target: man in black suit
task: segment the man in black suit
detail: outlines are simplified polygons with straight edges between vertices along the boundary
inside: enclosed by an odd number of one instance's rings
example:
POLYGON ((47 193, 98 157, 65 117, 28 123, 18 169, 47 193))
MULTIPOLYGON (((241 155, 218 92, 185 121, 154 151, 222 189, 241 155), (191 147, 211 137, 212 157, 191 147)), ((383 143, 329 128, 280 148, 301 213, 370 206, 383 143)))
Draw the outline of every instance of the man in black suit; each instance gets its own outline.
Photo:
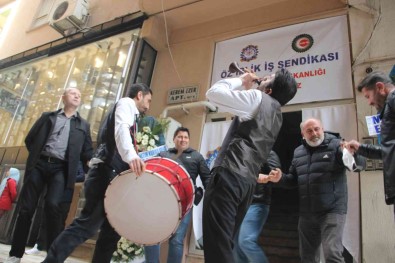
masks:
POLYGON ((56 237, 63 229, 63 216, 59 205, 65 193, 72 193, 74 188, 79 161, 81 160, 87 171, 87 164, 93 153, 89 122, 80 117, 77 109, 81 102, 81 94, 79 90, 75 88, 67 88, 61 97, 65 108, 56 111, 43 113, 30 130, 25 140, 25 143, 29 153, 26 165, 26 171, 23 184, 18 203, 20 208, 13 236, 12 246, 6 263, 19 263, 24 253, 25 247, 31 224, 31 220, 36 210, 39 198, 43 190, 47 187, 47 193, 45 199, 45 214, 47 225, 47 237, 48 245, 50 245, 56 237))

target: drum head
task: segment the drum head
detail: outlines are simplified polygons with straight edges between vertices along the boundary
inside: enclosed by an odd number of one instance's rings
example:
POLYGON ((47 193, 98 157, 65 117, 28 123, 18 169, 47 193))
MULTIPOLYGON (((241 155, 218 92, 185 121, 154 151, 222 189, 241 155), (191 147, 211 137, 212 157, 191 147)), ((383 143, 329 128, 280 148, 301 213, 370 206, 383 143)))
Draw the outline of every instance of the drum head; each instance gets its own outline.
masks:
POLYGON ((161 176, 146 169, 146 172, 139 177, 129 171, 125 171, 112 180, 107 189, 104 202, 106 214, 110 223, 120 235, 135 243, 142 245, 152 245, 160 243, 168 239, 176 230, 180 221, 181 215, 181 210, 178 196, 172 186, 168 184, 167 180, 161 176))

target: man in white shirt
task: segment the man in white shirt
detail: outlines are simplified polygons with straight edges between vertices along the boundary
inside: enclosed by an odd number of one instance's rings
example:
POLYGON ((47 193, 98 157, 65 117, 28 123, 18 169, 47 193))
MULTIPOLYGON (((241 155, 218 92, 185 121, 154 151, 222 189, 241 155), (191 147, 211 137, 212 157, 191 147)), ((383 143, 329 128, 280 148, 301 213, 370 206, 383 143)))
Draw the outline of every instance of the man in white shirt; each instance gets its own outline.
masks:
POLYGON ((152 91, 146 84, 132 84, 129 90, 128 96, 120 99, 115 105, 102 122, 98 138, 98 148, 95 154, 96 162, 91 167, 84 185, 85 197, 85 205, 80 216, 73 221, 71 225, 62 232, 53 243, 48 252, 47 256, 43 262, 63 262, 73 251, 78 246, 94 235, 101 229, 98 240, 97 240, 92 262, 99 263, 104 262, 109 263, 115 250, 120 237, 115 231, 109 223, 106 217, 104 209, 104 196, 109 182, 118 174, 129 169, 137 175, 141 175, 145 170, 145 163, 138 155, 135 148, 136 144, 135 138, 137 117, 148 110, 151 102, 152 91))
MULTIPOLYGON (((205 195, 203 211, 203 232, 205 263, 233 263, 234 259, 232 254, 234 238, 241 224, 245 214, 252 200, 261 164, 265 163, 280 130, 282 123, 281 107, 293 98, 297 89, 297 84, 291 73, 283 68, 276 73, 261 79, 252 73, 244 73, 242 77, 222 80, 214 84, 206 93, 206 97, 222 111, 233 113, 235 117, 223 142, 212 172, 212 178, 205 195), (254 89, 253 84, 260 81, 258 88, 254 89)), ((271 170, 271 174, 282 173, 279 169, 271 170)))

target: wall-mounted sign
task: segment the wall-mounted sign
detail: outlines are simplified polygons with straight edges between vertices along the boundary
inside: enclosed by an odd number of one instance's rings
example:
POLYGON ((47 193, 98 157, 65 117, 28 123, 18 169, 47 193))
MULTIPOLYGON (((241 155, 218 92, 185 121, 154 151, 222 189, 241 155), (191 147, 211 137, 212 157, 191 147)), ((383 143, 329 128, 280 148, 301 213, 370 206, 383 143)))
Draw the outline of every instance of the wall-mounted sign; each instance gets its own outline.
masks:
POLYGON ((369 135, 370 136, 378 135, 381 133, 381 129, 380 125, 381 125, 380 115, 378 114, 379 115, 365 116, 367 124, 369 135))
POLYGON ((168 97, 167 102, 168 104, 172 104, 186 102, 190 102, 197 101, 199 93, 199 88, 194 86, 187 86, 180 88, 172 89, 168 91, 168 97))
POLYGON ((260 77, 272 74, 281 69, 286 68, 292 73, 298 84, 298 92, 289 104, 302 103, 307 103, 315 101, 322 101, 353 98, 353 91, 348 28, 347 15, 342 15, 288 26, 246 35, 216 43, 215 54, 212 76, 212 84, 221 79, 238 76, 228 70, 231 62, 236 61, 242 68, 246 67, 252 70, 260 77))

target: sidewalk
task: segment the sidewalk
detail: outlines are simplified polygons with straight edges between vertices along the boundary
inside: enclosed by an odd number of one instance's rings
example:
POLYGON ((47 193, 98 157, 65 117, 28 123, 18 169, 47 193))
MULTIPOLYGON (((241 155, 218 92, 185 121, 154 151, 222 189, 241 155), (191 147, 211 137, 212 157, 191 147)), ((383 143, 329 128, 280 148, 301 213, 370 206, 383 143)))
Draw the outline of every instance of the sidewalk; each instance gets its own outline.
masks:
MULTIPOLYGON (((39 263, 43 261, 46 255, 46 252, 41 252, 37 255, 24 255, 21 261, 21 263, 39 263)), ((10 245, 0 244, 0 262, 2 262, 8 258, 8 254, 10 250, 10 245)), ((67 263, 84 263, 91 262, 86 258, 82 258, 70 257, 64 262, 67 263)), ((27 247, 28 250, 31 247, 27 247)))

